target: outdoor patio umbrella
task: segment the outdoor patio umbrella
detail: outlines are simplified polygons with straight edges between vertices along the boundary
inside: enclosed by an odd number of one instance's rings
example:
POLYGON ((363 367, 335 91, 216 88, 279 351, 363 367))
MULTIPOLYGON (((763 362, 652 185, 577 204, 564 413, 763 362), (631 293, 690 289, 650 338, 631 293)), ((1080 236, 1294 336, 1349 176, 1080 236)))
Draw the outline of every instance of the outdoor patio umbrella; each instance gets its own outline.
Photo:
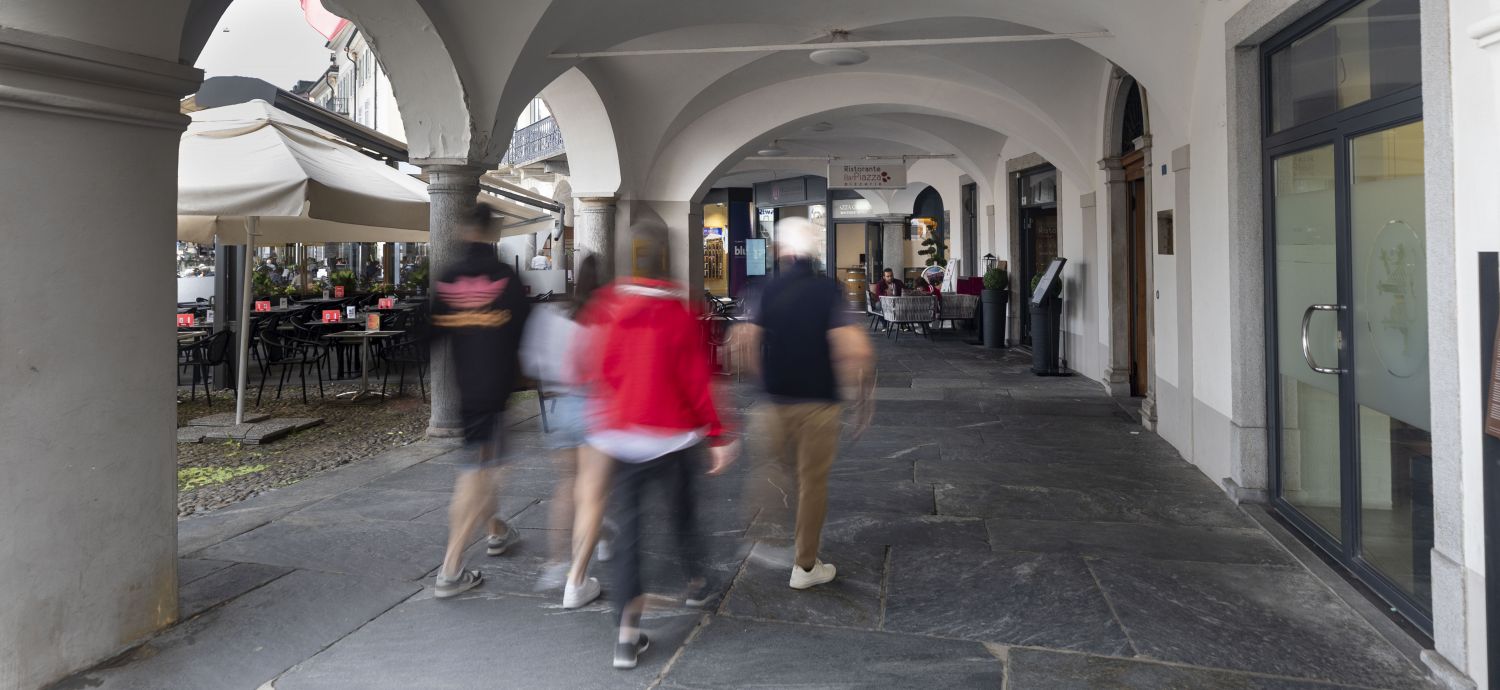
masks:
POLYGON ((275 237, 275 241, 425 241, 429 212, 426 185, 365 155, 347 143, 309 123, 256 101, 195 112, 180 144, 178 201, 179 237, 189 235, 193 241, 211 241, 215 230, 224 244, 242 237, 246 248, 239 322, 236 423, 242 423, 248 362, 250 299, 253 248, 258 236, 275 237))

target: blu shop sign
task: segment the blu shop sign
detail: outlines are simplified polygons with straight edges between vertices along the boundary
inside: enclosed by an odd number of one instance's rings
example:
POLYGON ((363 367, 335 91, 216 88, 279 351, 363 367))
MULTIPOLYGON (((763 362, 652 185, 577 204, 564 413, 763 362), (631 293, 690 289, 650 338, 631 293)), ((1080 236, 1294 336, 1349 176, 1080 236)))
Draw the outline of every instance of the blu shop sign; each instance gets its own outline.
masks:
POLYGON ((829 164, 828 181, 828 189, 904 189, 907 185, 905 161, 866 161, 846 163, 834 161, 829 164))

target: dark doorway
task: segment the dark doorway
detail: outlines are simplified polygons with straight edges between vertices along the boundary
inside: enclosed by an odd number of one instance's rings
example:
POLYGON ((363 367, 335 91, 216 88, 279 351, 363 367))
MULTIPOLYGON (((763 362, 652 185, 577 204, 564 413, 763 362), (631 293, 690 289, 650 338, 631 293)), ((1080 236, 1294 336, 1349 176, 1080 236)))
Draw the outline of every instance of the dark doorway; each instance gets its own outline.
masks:
POLYGON ((1018 177, 1019 223, 1019 251, 1016 283, 1019 287, 1020 342, 1023 347, 1032 345, 1030 312, 1025 306, 1029 303, 1033 282, 1058 254, 1058 227, 1056 201, 1056 170, 1050 166, 1022 172, 1018 177))
POLYGON ((1149 201, 1146 197, 1145 171, 1143 151, 1135 151, 1122 156, 1129 199, 1129 311, 1129 346, 1130 362, 1129 381, 1131 397, 1142 397, 1146 395, 1150 373, 1148 356, 1149 344, 1149 303, 1150 297, 1148 265, 1150 258, 1146 224, 1149 201))
POLYGON ((969 183, 961 187, 961 229, 964 247, 960 272, 965 275, 974 276, 980 275, 978 257, 977 183, 969 183))

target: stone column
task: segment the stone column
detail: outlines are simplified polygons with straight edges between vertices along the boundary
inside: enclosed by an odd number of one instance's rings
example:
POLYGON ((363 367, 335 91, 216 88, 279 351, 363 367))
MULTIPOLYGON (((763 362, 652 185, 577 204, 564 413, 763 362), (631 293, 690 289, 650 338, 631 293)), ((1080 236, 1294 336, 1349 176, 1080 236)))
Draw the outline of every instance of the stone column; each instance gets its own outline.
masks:
POLYGON ((174 376, 171 318, 176 292, 173 258, 179 138, 188 120, 178 112, 178 99, 196 90, 202 73, 190 66, 8 27, 0 36, 0 234, 0 291, 6 323, 0 333, 0 436, 0 525, 4 525, 0 578, 15 593, 0 600, 0 688, 42 688, 75 671, 111 657, 178 619, 174 376), (88 169, 132 171, 88 181, 78 161, 89 161, 88 169), (109 288, 129 285, 129 298, 118 300, 109 288))
MULTIPOLYGON (((893 269, 896 280, 904 280, 906 242, 905 237, 908 219, 906 215, 898 214, 889 214, 880 216, 882 226, 883 248, 883 269, 893 269)), ((881 277, 877 275, 870 278, 876 281, 881 277)))
MULTIPOLYGON (((701 298, 704 291, 704 272, 703 267, 704 255, 703 236, 704 218, 702 203, 689 204, 687 231, 684 236, 685 242, 684 253, 687 261, 680 272, 673 261, 673 275, 683 275, 683 284, 688 288, 688 295, 701 298)), ((670 255, 679 256, 675 251, 670 255)))
POLYGON ((613 278, 615 271, 615 221, 616 199, 611 196, 598 197, 576 197, 574 214, 575 246, 575 270, 578 261, 588 254, 596 254, 602 281, 607 281, 613 278))
POLYGON ((1106 193, 1108 217, 1107 227, 1109 252, 1108 267, 1109 290, 1108 319, 1109 335, 1106 366, 1103 373, 1106 386, 1112 396, 1129 397, 1130 354, 1129 347, 1129 272, 1130 250, 1128 229, 1130 221, 1129 186, 1125 179, 1123 165, 1118 157, 1101 160, 1099 166, 1106 174, 1106 193))
MULTIPOLYGON (((428 177, 428 190, 430 201, 429 280, 435 282, 456 259, 464 244, 460 234, 460 224, 476 204, 480 188, 479 179, 485 169, 476 165, 433 163, 422 166, 428 177)), ((431 351, 431 413, 427 436, 431 439, 457 439, 462 433, 458 394, 451 361, 445 348, 434 347, 431 351)))

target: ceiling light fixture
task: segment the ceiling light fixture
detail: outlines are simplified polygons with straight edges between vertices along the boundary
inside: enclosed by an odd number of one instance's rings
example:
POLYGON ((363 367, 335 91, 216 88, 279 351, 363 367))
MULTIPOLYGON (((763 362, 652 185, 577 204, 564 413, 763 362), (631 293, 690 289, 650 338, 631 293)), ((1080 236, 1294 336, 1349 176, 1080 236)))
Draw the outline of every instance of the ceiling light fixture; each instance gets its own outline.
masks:
POLYGON ((779 140, 774 140, 770 145, 757 151, 757 155, 764 157, 780 157, 786 155, 787 150, 779 146, 779 140))
MULTIPOLYGON (((869 55, 859 48, 843 47, 835 47, 815 50, 809 53, 809 58, 813 61, 824 66, 841 67, 857 65, 865 62, 869 59, 869 55)), ((843 30, 836 30, 831 33, 829 45, 834 45, 847 42, 849 33, 843 30)))

